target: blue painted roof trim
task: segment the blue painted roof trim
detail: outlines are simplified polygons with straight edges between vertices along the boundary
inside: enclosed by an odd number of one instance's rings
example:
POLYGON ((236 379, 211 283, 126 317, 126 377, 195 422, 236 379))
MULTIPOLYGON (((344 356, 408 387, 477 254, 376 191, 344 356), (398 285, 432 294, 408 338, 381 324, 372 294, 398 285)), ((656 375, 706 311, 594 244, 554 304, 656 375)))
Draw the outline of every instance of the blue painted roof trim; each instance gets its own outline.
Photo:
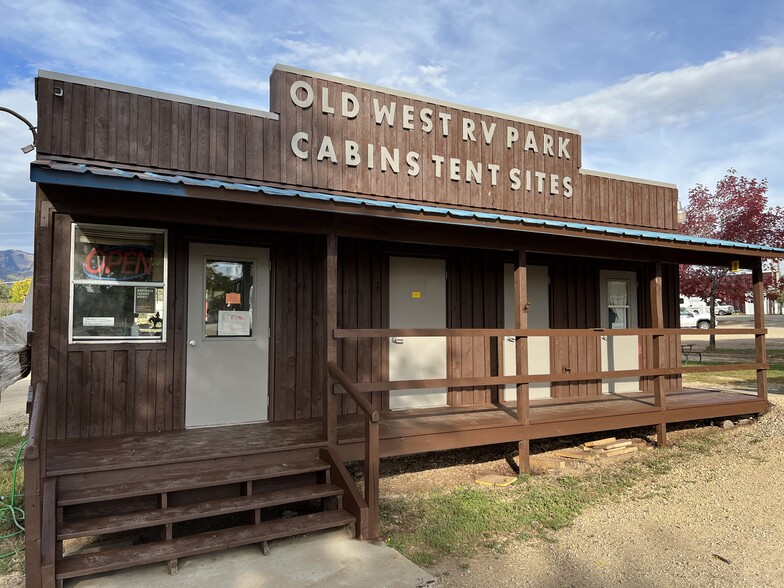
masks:
POLYGON ((784 254, 784 249, 686 235, 556 220, 534 218, 512 215, 389 201, 255 185, 177 175, 168 175, 151 172, 138 172, 114 168, 110 169, 79 164, 51 162, 47 165, 35 164, 31 165, 31 180, 35 182, 82 187, 89 187, 182 196, 188 196, 187 186, 218 188, 277 196, 394 210, 489 222, 511 223, 535 227, 564 229, 586 233, 601 234, 668 242, 673 242, 703 246, 714 246, 775 254, 784 254))

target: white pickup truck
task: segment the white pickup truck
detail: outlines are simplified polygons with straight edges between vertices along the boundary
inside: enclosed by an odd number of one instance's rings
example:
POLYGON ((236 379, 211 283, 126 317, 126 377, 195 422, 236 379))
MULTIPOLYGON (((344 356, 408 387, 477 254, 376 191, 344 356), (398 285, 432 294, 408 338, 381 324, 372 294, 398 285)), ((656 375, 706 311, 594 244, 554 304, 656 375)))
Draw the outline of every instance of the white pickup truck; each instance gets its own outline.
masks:
POLYGON ((682 309, 680 313, 680 328, 687 328, 710 329, 710 314, 702 312, 696 310, 682 309))

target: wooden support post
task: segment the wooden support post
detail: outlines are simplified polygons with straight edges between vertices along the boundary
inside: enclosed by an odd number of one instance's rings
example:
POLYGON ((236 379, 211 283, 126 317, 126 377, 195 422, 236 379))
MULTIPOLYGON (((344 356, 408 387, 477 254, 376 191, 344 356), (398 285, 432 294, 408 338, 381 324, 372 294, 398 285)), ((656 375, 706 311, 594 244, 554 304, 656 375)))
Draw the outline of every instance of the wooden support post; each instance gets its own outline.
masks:
POLYGON ((326 236, 325 269, 325 324, 326 358, 323 378, 325 383, 324 424, 325 435, 329 445, 337 446, 337 402, 326 366, 327 362, 337 362, 337 345, 334 336, 334 331, 337 327, 338 297, 338 250, 337 237, 335 233, 331 233, 326 236))
POLYGON ((380 471, 379 422, 366 419, 366 449, 364 469, 365 498, 368 508, 368 539, 374 540, 378 538, 379 532, 379 491, 380 471))
POLYGON ((41 535, 41 568, 40 573, 42 587, 55 586, 57 541, 56 540, 56 478, 47 478, 43 479, 42 498, 41 535))
MULTIPOLYGON (((650 321, 651 329, 664 329, 663 302, 662 271, 662 262, 657 262, 651 265, 649 277, 650 321)), ((663 367, 663 360, 665 356, 664 343, 664 335, 652 335, 652 369, 658 369, 663 367)), ((657 375, 653 377, 655 404, 662 412, 666 412, 666 394, 664 389, 665 375, 657 375)))
MULTIPOLYGON (((173 525, 169 523, 163 526, 162 533, 162 540, 167 541, 171 541, 173 538, 173 525)), ((168 492, 163 492, 158 495, 158 509, 168 509, 168 492)), ((178 571, 178 561, 176 558, 167 561, 167 567, 169 575, 176 575, 178 571)))
MULTIPOLYGON (((518 254, 514 275, 515 303, 515 328, 520 329, 528 329, 527 267, 526 252, 521 249, 518 254)), ((528 428, 530 424, 529 384, 526 382, 517 384, 517 412, 518 420, 522 426, 523 438, 519 443, 519 462, 520 472, 529 473, 530 469, 528 428)), ((516 337, 516 371, 518 375, 528 375, 528 340, 526 336, 516 337)))
POLYGON ((666 423, 663 422, 657 425, 657 445, 661 447, 667 445, 667 438, 666 423))
MULTIPOLYGON (((764 302, 764 286, 761 259, 756 259, 752 269, 753 293, 754 315, 754 329, 765 329, 764 302)), ((759 399, 767 401, 768 392, 767 371, 766 345, 765 334, 755 334, 755 340, 756 362, 766 366, 757 369, 757 392, 759 399)))

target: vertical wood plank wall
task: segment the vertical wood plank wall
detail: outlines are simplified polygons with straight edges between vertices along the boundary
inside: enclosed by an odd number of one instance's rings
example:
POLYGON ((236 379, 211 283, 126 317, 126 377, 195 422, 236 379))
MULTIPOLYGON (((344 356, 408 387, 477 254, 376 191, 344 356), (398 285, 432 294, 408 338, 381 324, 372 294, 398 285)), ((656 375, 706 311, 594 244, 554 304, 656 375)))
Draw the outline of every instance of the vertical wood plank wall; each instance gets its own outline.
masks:
MULTIPOLYGON (((670 187, 581 172, 574 179, 574 193, 571 198, 546 198, 524 190, 488 196, 482 186, 436 179, 431 173, 415 178, 402 174, 370 173, 364 166, 329 165, 311 158, 303 161, 287 154, 288 141, 295 130, 304 130, 316 137, 331 135, 336 146, 342 144, 344 129, 334 121, 316 122, 311 111, 299 111, 294 121, 175 101, 117 90, 38 78, 38 122, 37 155, 70 158, 242 180, 259 181, 448 205, 671 231, 677 228, 677 189, 670 187), (55 84, 63 90, 62 97, 53 94, 55 84)), ((447 140, 436 132, 408 139, 411 149, 476 161, 472 145, 447 140)), ((362 143, 389 144, 400 139, 400 131, 383 126, 374 136, 352 137, 362 143)), ((374 97, 385 100, 385 94, 361 88, 355 90, 367 112, 374 97)), ((273 111, 287 99, 285 83, 278 84, 270 99, 273 111)), ((508 169, 517 164, 499 142, 494 158, 508 169)), ((547 161, 546 172, 564 176, 563 161, 547 161)), ((581 138, 576 134, 572 148, 579 164, 581 138)), ((457 120, 465 111, 446 108, 457 120)), ((293 74, 277 72, 293 82, 293 74)), ((543 128, 525 124, 526 130, 543 128)))
MULTIPOLYGON (((499 254, 487 251, 459 250, 451 256, 448 265, 448 328, 501 328, 503 324, 503 265, 499 254)), ((477 377, 498 375, 498 345, 489 337, 451 338, 448 342, 448 377, 477 377)), ((490 403, 498 400, 498 387, 480 387, 476 388, 453 388, 448 392, 447 401, 449 405, 465 405, 490 403)))
MULTIPOLYGON (((590 258, 558 257, 549 257, 551 285, 551 328, 586 329, 599 327, 598 305, 599 287, 599 262, 590 258)), ((601 351, 599 338, 594 336, 578 337, 566 337, 558 336, 550 339, 551 367, 553 374, 601 371, 601 351)), ((588 380, 587 381, 557 382, 552 384, 551 395, 556 398, 599 395, 601 391, 600 380, 588 380)))
MULTIPOLYGON (((49 438, 89 437, 180 429, 184 404, 182 353, 174 353, 178 338, 182 338, 186 311, 175 309, 175 291, 182 299, 187 247, 177 238, 182 229, 170 228, 169 301, 166 343, 120 344, 67 344, 71 216, 57 213, 54 217, 51 302, 51 324, 48 369, 52 400, 48 405, 49 438)), ((319 335, 323 330, 323 236, 278 234, 259 238, 272 249, 273 271, 271 417, 274 421, 322 417, 326 382, 322 381, 325 342, 319 335)), ((503 252, 462 249, 436 248, 436 254, 446 259, 449 276, 447 295, 448 328, 495 328, 503 325, 503 252)), ((388 243, 340 239, 338 325, 342 328, 383 328, 388 326, 388 243)), ((534 262, 550 266, 551 326, 555 328, 591 328, 598 326, 597 301, 599 268, 609 263, 583 258, 538 255, 534 262)), ((338 344, 338 361, 349 377, 361 382, 387 379, 388 341, 379 339, 348 340, 338 344)), ((448 341, 448 377, 473 377, 497 375, 498 347, 491 339, 478 337, 455 339, 448 341)), ((551 369, 556 373, 598 370, 601 362, 597 337, 551 337, 551 369)), ((452 405, 482 404, 498 400, 496 387, 450 389, 447 402, 452 405)), ((677 266, 664 265, 665 317, 668 326, 677 326, 677 266)), ((587 396, 601 393, 598 380, 553 384, 553 397, 587 396)), ((388 410, 388 395, 374 392, 370 400, 379 409, 388 410)), ((677 337, 668 342, 670 365, 679 364, 677 337)), ((349 415, 357 410, 349 398, 343 398, 340 413, 349 415)), ((433 248, 405 247, 406 254, 433 253, 433 248)), ((188 229, 188 239, 196 239, 200 231, 188 229)), ((642 368, 647 365, 648 350, 644 346, 642 368)), ((672 387, 679 383, 674 376, 668 382, 672 387)), ((642 384, 646 390, 650 383, 644 378, 642 384)), ((643 313, 640 324, 646 325, 643 313)))
MULTIPOLYGON (((114 344, 68 344, 68 329, 70 285, 70 230, 72 219, 67 214, 54 215, 54 242, 52 264, 52 278, 49 365, 48 438, 96 437, 129 433, 169 430, 179 427, 179 418, 175 410, 171 345, 173 337, 173 320, 168 322, 166 343, 114 344)), ((174 316, 174 296, 169 296, 169 317, 174 316)), ((169 280, 171 284, 174 269, 170 263, 169 280)))
POLYGON ((323 379, 326 343, 323 338, 323 322, 325 314, 323 292, 323 270, 324 238, 307 235, 282 235, 274 238, 272 246, 273 250, 274 297, 271 314, 273 332, 271 365, 273 371, 270 391, 271 419, 275 421, 319 417, 323 415, 325 383, 323 379))
MULTIPOLYGON (((338 269, 338 328, 384 328, 388 326, 387 304, 388 288, 388 260, 382 243, 340 239, 339 244, 338 269)), ((338 342, 338 363, 350 379, 359 382, 380 381, 386 379, 388 371, 386 361, 388 350, 388 340, 376 339, 345 339, 338 342)), ((388 395, 379 392, 370 394, 370 399, 375 409, 384 410, 388 408, 388 395)), ((338 408, 340 414, 354 414, 358 410, 355 403, 346 395, 341 395, 342 403, 338 408)))

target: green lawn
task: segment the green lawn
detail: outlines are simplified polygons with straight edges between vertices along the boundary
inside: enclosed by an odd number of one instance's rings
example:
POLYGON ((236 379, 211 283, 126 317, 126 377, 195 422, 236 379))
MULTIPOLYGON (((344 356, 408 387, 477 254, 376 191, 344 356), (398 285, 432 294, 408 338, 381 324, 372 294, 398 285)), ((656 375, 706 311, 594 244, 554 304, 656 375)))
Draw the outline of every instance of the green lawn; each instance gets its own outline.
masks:
POLYGON ((25 438, 18 434, 7 432, 0 432, 0 449, 5 457, 0 462, 0 574, 11 572, 24 572, 24 514, 23 510, 24 502, 23 489, 24 481, 23 462, 24 456, 22 446, 25 438))

